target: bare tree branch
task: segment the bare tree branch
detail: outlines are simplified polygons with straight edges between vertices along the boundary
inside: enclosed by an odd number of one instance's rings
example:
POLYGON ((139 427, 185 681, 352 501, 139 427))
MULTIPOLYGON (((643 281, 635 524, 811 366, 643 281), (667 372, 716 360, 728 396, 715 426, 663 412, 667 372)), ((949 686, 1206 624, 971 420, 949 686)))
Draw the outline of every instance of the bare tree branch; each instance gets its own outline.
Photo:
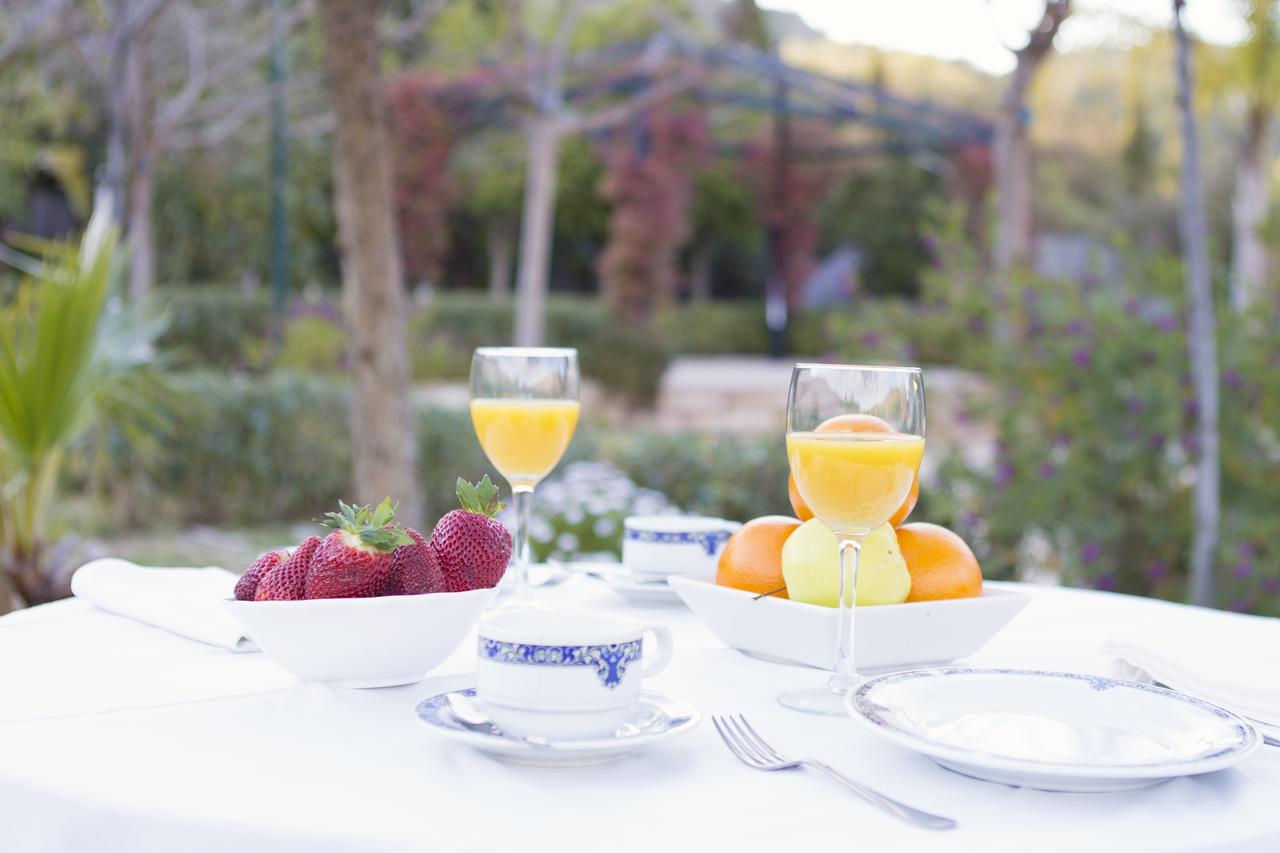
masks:
POLYGON ((126 38, 131 38, 146 29, 173 0, 144 0, 139 5, 129 10, 128 16, 122 25, 122 30, 126 38))
POLYGON ((614 127, 657 104, 693 88, 706 78, 706 69, 700 67, 692 70, 683 70, 672 76, 654 83, 650 87, 622 102, 586 115, 567 114, 558 122, 562 130, 577 133, 590 133, 614 127))
MULTIPOLYGON (((211 102, 209 113, 219 117, 210 124, 186 127, 178 126, 166 141, 171 148, 195 148, 221 145, 237 133, 250 120, 265 113, 270 104, 272 94, 269 87, 248 95, 237 95, 231 99, 211 102)), ((319 86, 322 81, 321 75, 315 74, 291 76, 285 84, 286 93, 319 86)))
MULTIPOLYGON (((221 80, 238 70, 245 68, 265 57, 271 48, 271 40, 268 33, 264 33, 263 37, 249 40, 243 50, 231 54, 210 69, 209 77, 214 80, 221 80)), ((310 15, 312 4, 307 0, 302 0, 290 8, 281 16, 280 23, 283 34, 288 35, 304 20, 310 15)))
POLYGON ((21 19, 0 45, 0 68, 33 43, 40 29, 49 17, 61 11, 67 0, 45 0, 21 19))
POLYGON ((182 118, 199 99, 204 92, 209 79, 206 62, 207 30, 205 19, 191 6, 185 2, 175 7, 186 35, 187 57, 187 78, 181 90, 169 100, 156 106, 156 116, 154 124, 153 139, 157 147, 163 147, 166 138, 182 118))
POLYGON ((565 57, 570 37, 575 29, 584 9, 583 0, 564 0, 560 17, 547 50, 544 73, 540 92, 535 94, 535 102, 544 113, 553 113, 561 107, 562 103, 565 57))
POLYGON ((1037 68, 1052 49, 1058 31, 1071 12, 1071 0, 1051 0, 1046 3, 1041 19, 1029 33, 1027 45, 1020 49, 1014 50, 1016 65, 1011 83, 1005 94, 1006 101, 1012 97, 1021 102, 1025 97, 1025 93, 1037 68))

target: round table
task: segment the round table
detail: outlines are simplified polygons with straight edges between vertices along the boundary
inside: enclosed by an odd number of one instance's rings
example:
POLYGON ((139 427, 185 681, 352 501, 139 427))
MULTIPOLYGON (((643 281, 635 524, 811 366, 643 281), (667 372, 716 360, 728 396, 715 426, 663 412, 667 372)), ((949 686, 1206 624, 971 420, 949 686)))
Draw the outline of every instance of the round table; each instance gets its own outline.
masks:
MULTIPOLYGON (((958 819, 960 828, 943 834, 916 830, 876 810, 821 775, 803 771, 762 773, 740 765, 709 726, 609 766, 551 770, 509 766, 439 737, 416 722, 411 711, 422 698, 469 683, 475 643, 468 640, 446 664, 417 685, 377 690, 342 690, 298 682, 257 653, 233 655, 69 600, 0 617, 0 848, 9 853, 72 851, 375 851, 828 850, 1135 851, 1280 850, 1280 749, 1266 748, 1232 770, 1118 794, 1062 794, 1010 788, 956 775, 843 719, 803 716, 777 706, 776 693, 822 680, 817 670, 763 662, 724 647, 681 606, 632 608, 592 578, 577 577, 539 594, 546 602, 628 613, 668 623, 677 637, 674 661, 650 686, 713 713, 742 713, 785 754, 815 756, 903 801, 958 819)), ((1098 648, 1118 631, 1141 625, 1154 640, 1163 632, 1199 631, 1218 637, 1249 617, 1105 593, 1027 586, 1033 601, 969 662, 1108 674, 1111 661, 1098 648)))

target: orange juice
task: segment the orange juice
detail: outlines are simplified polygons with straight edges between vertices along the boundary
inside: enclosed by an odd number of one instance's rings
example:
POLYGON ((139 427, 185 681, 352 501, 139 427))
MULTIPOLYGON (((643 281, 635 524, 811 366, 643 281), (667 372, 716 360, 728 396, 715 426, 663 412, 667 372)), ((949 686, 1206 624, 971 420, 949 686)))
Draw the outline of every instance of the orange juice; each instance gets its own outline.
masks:
POLYGON ((579 414, 579 402, 571 400, 509 399, 473 399, 469 405, 474 428, 480 443, 489 460, 513 486, 535 484, 548 474, 560 460, 574 433, 579 414))
POLYGON ((803 432, 789 434, 786 440, 790 467, 801 496, 817 518, 837 533, 863 535, 880 526, 890 519, 909 493, 924 452, 924 437, 894 433, 862 432, 803 432))

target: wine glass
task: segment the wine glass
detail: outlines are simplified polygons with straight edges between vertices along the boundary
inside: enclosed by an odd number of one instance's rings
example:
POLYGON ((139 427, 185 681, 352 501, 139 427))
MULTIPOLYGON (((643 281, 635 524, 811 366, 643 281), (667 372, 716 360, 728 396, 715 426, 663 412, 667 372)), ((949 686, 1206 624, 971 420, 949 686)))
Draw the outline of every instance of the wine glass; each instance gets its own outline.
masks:
POLYGON ((888 521, 908 496, 924 452, 925 406, 922 371, 918 368, 845 365, 798 364, 793 370, 788 398, 786 443, 789 463, 798 491, 817 519, 833 531, 839 543, 838 622, 835 662, 830 680, 822 687, 791 691, 778 696, 782 706, 805 712, 834 715, 845 715, 844 696, 860 683, 855 660, 854 622, 859 554, 864 537, 888 521))
POLYGON ((518 575, 512 603, 528 604, 531 590, 527 579, 530 562, 529 531, 533 495, 536 485, 558 464, 574 434, 579 415, 579 374, 576 349, 564 348, 481 347, 474 351, 470 376, 470 415, 479 442, 490 462, 510 484, 516 521, 513 558, 518 575))

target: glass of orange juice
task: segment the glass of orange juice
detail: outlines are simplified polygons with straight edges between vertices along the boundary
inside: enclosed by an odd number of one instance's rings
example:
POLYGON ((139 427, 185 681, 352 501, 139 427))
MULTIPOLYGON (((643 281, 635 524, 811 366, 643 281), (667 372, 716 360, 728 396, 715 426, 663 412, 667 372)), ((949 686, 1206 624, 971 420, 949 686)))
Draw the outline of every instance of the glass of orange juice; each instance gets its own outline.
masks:
POLYGON ((474 351, 470 376, 470 415, 479 442, 490 462, 510 484, 515 515, 514 561, 518 576, 512 603, 529 603, 528 568, 530 564, 529 530, 534 488, 558 464, 574 434, 579 414, 579 373, 576 349, 564 348, 483 347, 474 351))
POLYGON ((786 443, 791 472, 801 496, 817 518, 834 532, 839 543, 840 567, 835 661, 830 679, 823 687, 790 691, 778 696, 781 705, 795 710, 830 715, 845 715, 844 696, 860 682, 855 663, 854 616, 859 555, 863 538, 890 519, 909 494, 924 452, 925 406, 922 371, 918 368, 841 365, 799 364, 793 370, 788 398, 786 443))

